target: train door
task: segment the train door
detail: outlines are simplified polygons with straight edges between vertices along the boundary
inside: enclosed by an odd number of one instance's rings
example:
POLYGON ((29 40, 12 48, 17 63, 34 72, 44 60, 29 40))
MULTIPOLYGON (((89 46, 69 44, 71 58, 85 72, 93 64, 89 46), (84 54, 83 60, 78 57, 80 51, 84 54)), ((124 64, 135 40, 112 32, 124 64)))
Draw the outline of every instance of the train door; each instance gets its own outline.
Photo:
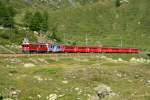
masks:
POLYGON ((59 45, 54 45, 53 52, 60 52, 61 50, 59 45))
POLYGON ((48 52, 52 52, 53 50, 53 45, 52 44, 48 44, 48 52))
POLYGON ((52 44, 48 46, 48 52, 61 52, 61 50, 60 46, 55 44, 52 44))

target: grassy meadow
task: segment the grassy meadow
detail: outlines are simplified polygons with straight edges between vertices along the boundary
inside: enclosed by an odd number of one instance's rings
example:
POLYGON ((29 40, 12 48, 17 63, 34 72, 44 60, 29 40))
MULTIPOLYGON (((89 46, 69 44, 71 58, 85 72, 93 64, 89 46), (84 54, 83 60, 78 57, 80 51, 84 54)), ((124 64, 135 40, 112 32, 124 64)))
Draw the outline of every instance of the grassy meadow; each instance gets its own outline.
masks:
MULTIPOLYGON (((53 100, 49 95, 55 95, 57 100, 93 100, 89 98, 96 95, 94 88, 99 85, 104 84, 110 87, 114 93, 118 94, 111 97, 104 97, 103 100, 150 100, 150 85, 149 80, 150 73, 149 62, 142 62, 131 60, 131 58, 138 55, 132 55, 129 59, 128 57, 124 58, 111 58, 112 55, 94 54, 78 54, 72 55, 66 54, 66 56, 60 54, 56 55, 55 53, 50 55, 44 56, 18 57, 14 58, 10 57, 5 57, 7 58, 0 57, 0 70, 1 68, 0 77, 0 98, 12 98, 12 100, 53 100), (12 95, 11 91, 15 91, 16 95, 12 95)), ((139 56, 135 58, 140 58, 139 56)), ((126 56, 128 55, 124 55, 124 57, 126 56)))
POLYGON ((120 7, 116 7, 116 0, 2 0, 5 4, 13 7, 17 13, 14 17, 15 28, 7 28, 0 26, 0 53, 21 53, 21 47, 22 41, 25 37, 29 38, 30 42, 37 42, 39 35, 24 26, 25 21, 24 18, 26 12, 30 12, 33 13, 37 11, 41 12, 46 11, 48 12, 48 25, 49 27, 48 32, 42 34, 45 40, 51 40, 47 37, 52 34, 55 28, 56 36, 62 41, 54 41, 59 44, 74 45, 80 45, 112 47, 126 47, 137 48, 142 51, 140 54, 92 54, 94 53, 86 54, 54 54, 19 57, 6 57, 0 56, 0 100, 98 100, 99 95, 96 88, 100 86, 105 86, 112 93, 112 97, 107 93, 101 100, 150 100, 150 60, 144 53, 150 51, 150 16, 150 6, 149 8, 150 0, 121 0, 122 2, 120 7))

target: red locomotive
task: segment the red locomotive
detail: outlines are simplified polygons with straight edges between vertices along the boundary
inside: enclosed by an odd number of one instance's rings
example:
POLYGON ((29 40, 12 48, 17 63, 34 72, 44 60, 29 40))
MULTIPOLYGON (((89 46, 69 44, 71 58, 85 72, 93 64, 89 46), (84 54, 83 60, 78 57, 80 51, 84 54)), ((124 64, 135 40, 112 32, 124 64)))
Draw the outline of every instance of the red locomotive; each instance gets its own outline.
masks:
POLYGON ((55 44, 43 43, 26 43, 22 44, 22 51, 25 53, 48 53, 52 52, 57 53, 55 52, 66 53, 138 53, 141 51, 135 48, 118 48, 106 47, 102 47, 86 46, 75 46, 59 45, 55 44))

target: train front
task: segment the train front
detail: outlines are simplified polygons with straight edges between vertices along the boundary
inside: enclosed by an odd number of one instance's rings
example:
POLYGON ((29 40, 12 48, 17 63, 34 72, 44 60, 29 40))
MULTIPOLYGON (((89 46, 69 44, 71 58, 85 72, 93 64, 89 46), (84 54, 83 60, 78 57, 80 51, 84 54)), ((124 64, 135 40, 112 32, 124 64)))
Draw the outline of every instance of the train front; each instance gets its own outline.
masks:
POLYGON ((25 53, 29 53, 30 51, 29 45, 31 44, 28 43, 23 43, 22 46, 22 52, 25 53))

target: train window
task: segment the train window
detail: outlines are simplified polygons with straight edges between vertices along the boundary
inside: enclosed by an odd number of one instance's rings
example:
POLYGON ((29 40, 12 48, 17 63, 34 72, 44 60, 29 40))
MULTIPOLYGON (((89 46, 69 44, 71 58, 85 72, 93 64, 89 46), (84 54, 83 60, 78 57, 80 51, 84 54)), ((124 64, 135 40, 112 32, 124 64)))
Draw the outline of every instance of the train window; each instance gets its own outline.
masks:
POLYGON ((44 47, 42 46, 44 45, 39 45, 40 48, 44 47))
POLYGON ((37 48, 39 46, 37 45, 32 45, 33 48, 37 48))
POLYGON ((33 48, 37 47, 35 46, 37 45, 32 45, 33 48))
POLYGON ((64 47, 67 49, 74 49, 74 47, 64 47))
POLYGON ((52 48, 54 48, 54 45, 49 46, 52 48))
POLYGON ((60 46, 56 46, 58 47, 59 50, 60 48, 60 46))
POLYGON ((86 49, 86 47, 80 47, 77 49, 86 49))
POLYGON ((96 48, 90 48, 93 49, 98 49, 96 48))
POLYGON ((29 47, 29 45, 23 45, 23 47, 29 47))
POLYGON ((42 45, 43 48, 46 46, 42 45))

